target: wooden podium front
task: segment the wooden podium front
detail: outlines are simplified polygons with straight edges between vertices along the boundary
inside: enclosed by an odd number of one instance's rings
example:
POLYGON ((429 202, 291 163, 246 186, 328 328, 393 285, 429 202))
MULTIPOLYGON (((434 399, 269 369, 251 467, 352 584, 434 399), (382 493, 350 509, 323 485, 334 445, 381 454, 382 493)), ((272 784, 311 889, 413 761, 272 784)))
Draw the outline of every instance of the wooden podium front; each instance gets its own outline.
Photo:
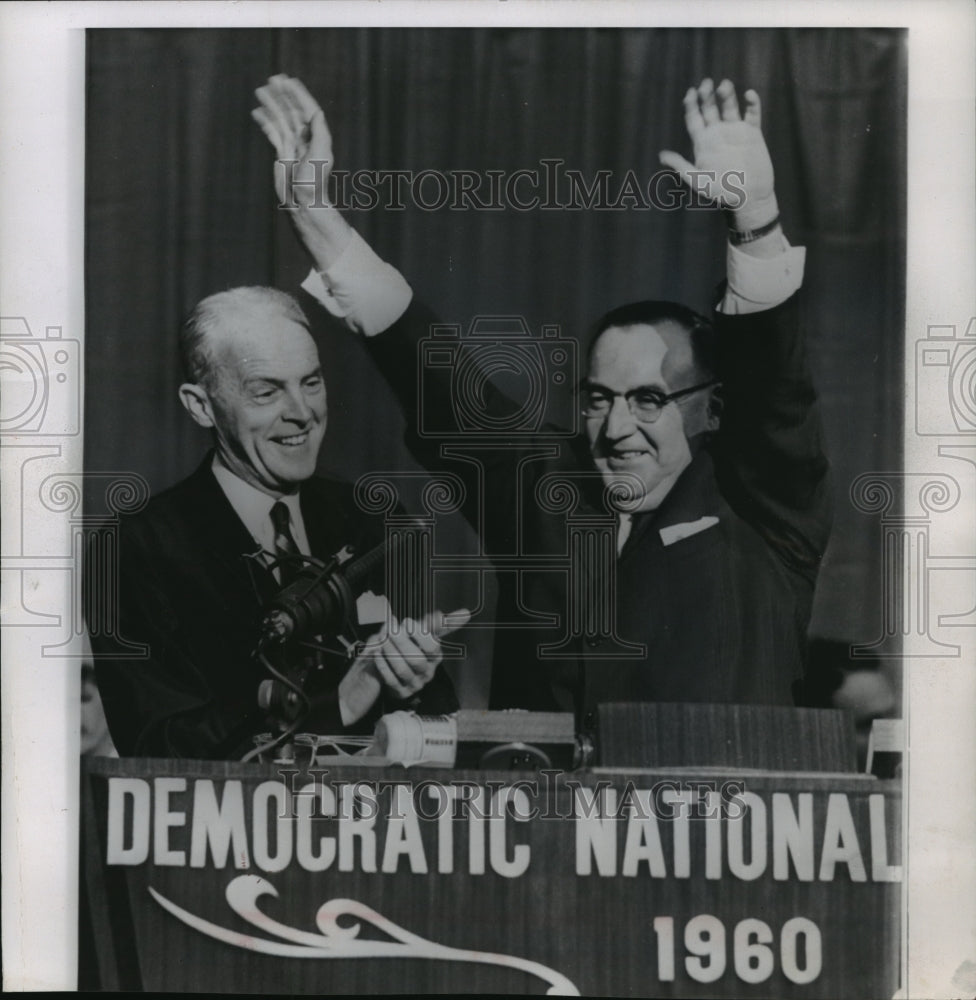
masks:
POLYGON ((93 759, 83 769, 83 893, 91 918, 93 956, 101 988, 244 993, 556 993, 664 997, 890 997, 899 986, 900 806, 899 785, 867 776, 696 767, 529 773, 359 767, 297 771, 257 764, 93 759))

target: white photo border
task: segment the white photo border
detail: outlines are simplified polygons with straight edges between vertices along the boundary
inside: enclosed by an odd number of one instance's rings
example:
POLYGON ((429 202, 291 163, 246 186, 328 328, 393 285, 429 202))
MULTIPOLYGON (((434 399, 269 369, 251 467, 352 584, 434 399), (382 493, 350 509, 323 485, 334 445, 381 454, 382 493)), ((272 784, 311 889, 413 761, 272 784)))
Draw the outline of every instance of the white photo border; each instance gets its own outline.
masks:
MULTIPOLYGON (((34 335, 63 353, 68 374, 65 392, 51 394, 48 426, 63 427, 61 435, 4 435, 2 454, 3 659, 2 700, 3 986, 10 990, 72 989, 77 973, 78 671, 54 668, 80 662, 80 648, 61 660, 42 659, 41 646, 50 641, 49 616, 66 607, 69 574, 32 571, 32 558, 48 569, 68 550, 62 527, 51 536, 35 530, 51 523, 22 508, 21 473, 38 454, 57 458, 64 473, 81 473, 80 401, 83 397, 80 356, 84 340, 84 162, 85 29, 91 27, 212 27, 465 25, 690 27, 882 26, 908 28, 909 135, 905 360, 905 471, 956 479, 962 498, 939 522, 939 551, 960 557, 964 569, 976 560, 976 535, 972 518, 975 463, 955 453, 967 440, 919 434, 916 415, 945 401, 916 396, 915 361, 918 342, 932 335, 963 334, 975 313, 973 274, 976 269, 976 164, 974 126, 976 9, 964 0, 933 0, 923 5, 906 2, 804 2, 591 3, 387 0, 383 3, 9 3, 0 13, 0 259, 3 315, 26 317, 34 335), (27 607, 35 612, 18 621, 15 609, 27 607)), ((976 769, 976 629, 955 627, 951 640, 961 648, 956 658, 906 660, 904 715, 908 733, 902 995, 915 998, 960 995, 967 987, 953 977, 966 961, 976 962, 976 806, 973 777, 976 769)), ((934 609, 957 613, 950 573, 933 575, 934 609)))

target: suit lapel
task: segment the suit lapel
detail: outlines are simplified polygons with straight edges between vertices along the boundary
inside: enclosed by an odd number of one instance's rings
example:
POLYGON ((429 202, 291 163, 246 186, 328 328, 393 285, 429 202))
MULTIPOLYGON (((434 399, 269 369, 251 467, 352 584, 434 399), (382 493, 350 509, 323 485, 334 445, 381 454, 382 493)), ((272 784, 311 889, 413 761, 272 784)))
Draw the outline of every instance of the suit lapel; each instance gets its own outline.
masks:
MULTIPOLYGON (((246 594, 252 604, 263 606, 280 589, 274 576, 257 556, 261 549, 237 514, 212 473, 211 452, 187 482, 186 498, 192 508, 193 522, 200 526, 199 542, 200 550, 208 553, 212 564, 219 569, 227 587, 241 598, 246 594)), ((302 485, 300 502, 311 553, 318 558, 331 557, 342 545, 359 540, 349 536, 348 516, 340 500, 338 487, 332 489, 330 483, 313 479, 302 485)))
POLYGON ((322 560, 333 555, 344 545, 356 540, 348 537, 347 516, 337 498, 324 481, 310 480, 303 484, 300 497, 301 510, 312 555, 322 560))
POLYGON ((622 552, 622 557, 634 549, 649 531, 653 532, 653 544, 655 548, 663 547, 660 534, 660 529, 680 524, 697 521, 704 516, 714 516, 720 518, 727 508, 718 490, 711 457, 707 451, 701 450, 694 458, 656 510, 635 514, 630 534, 622 552))
MULTIPOLYGON (((706 449, 700 449, 656 510, 640 512, 634 514, 630 533, 621 553, 621 559, 634 550, 649 532, 653 531, 655 548, 663 548, 659 533, 660 529, 682 523, 696 521, 705 516, 721 517, 729 512, 727 505, 719 492, 715 477, 712 457, 706 449)), ((582 481, 582 491, 586 502, 593 510, 604 511, 602 481, 596 476, 582 481)), ((578 463, 580 468, 595 470, 588 443, 580 434, 570 442, 571 461, 578 463)))
POLYGON ((250 604, 261 606, 275 593, 278 584, 257 554, 261 549, 240 519, 213 475, 211 468, 212 453, 204 461, 188 482, 191 502, 194 506, 194 521, 201 526, 199 542, 202 551, 208 552, 211 563, 224 577, 227 588, 241 599, 246 598, 250 604))

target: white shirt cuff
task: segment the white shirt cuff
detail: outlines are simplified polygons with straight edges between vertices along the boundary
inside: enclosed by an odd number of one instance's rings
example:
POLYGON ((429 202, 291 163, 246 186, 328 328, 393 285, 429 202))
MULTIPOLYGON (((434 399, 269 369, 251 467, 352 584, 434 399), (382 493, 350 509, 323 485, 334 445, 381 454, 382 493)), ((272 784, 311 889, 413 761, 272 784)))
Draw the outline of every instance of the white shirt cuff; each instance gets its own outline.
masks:
POLYGON ((805 247, 792 247, 783 236, 783 252, 774 258, 757 258, 728 243, 727 250, 727 289, 719 308, 720 312, 731 315, 757 312, 774 307, 785 301, 798 290, 802 283, 805 263, 805 247))
POLYGON ((369 336, 376 335, 391 326, 404 313, 412 298, 412 289, 400 273, 392 266, 381 260, 358 233, 354 232, 337 260, 323 272, 310 271, 301 287, 315 298, 333 315, 343 320, 351 330, 369 336))

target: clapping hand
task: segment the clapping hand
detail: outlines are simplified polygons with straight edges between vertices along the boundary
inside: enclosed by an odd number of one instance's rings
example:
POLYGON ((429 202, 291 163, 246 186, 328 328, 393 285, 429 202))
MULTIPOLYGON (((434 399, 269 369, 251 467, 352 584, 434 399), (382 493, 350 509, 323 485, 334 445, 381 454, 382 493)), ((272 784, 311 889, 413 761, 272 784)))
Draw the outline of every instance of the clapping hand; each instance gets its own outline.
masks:
POLYGON ((472 617, 467 609, 460 609, 448 615, 436 610, 417 622, 409 618, 399 621, 392 617, 387 625, 367 641, 339 686, 339 698, 343 721, 348 726, 367 713, 384 688, 397 699, 403 700, 419 692, 432 678, 443 657, 440 638, 464 626, 472 617))

